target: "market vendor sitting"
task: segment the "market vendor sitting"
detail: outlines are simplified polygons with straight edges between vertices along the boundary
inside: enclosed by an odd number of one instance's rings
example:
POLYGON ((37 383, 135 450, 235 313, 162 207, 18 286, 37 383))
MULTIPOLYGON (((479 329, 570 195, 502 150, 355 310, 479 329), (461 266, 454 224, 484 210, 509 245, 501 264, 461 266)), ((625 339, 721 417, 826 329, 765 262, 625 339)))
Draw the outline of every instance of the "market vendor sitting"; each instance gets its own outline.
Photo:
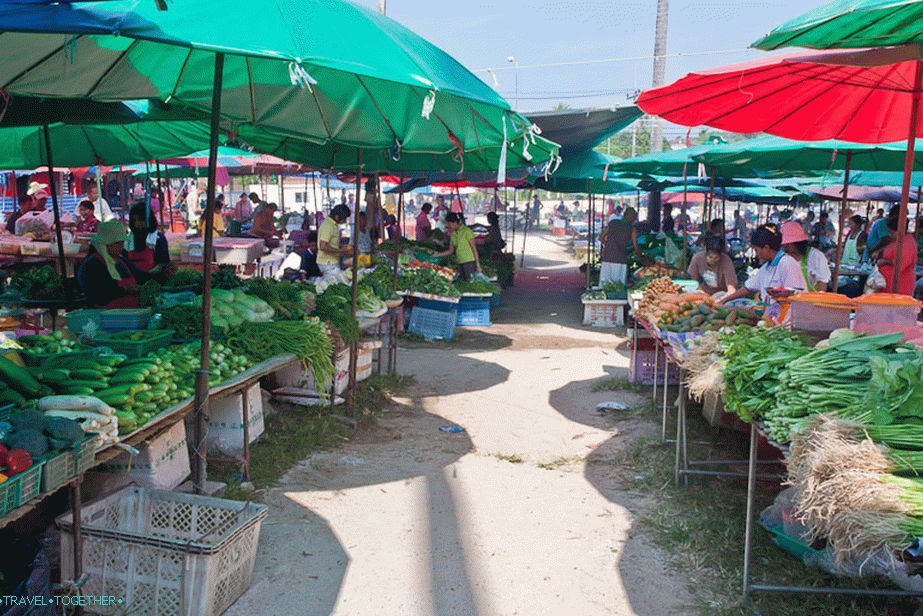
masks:
POLYGON ((789 221, 782 224, 781 228, 783 249, 799 263, 804 277, 808 284, 808 290, 824 292, 828 290, 832 277, 828 260, 823 252, 810 244, 810 239, 800 224, 794 221, 789 221))
POLYGON ((144 201, 137 202, 131 207, 129 217, 129 233, 125 242, 125 258, 138 270, 145 273, 159 273, 170 264, 170 260, 168 243, 164 234, 158 230, 156 220, 152 211, 144 201))
POLYGON ((76 227, 76 233, 91 234, 96 233, 100 222, 95 215, 95 206, 93 202, 87 199, 82 201, 78 204, 77 210, 79 218, 76 227))
POLYGON ((311 278, 320 277, 322 273, 317 263, 317 232, 298 230, 291 233, 288 238, 293 244, 293 250, 283 262, 276 275, 276 279, 298 282, 311 278))
POLYGON ((748 279, 745 286, 719 300, 724 304, 734 300, 758 294, 761 301, 768 305, 767 316, 779 316, 780 306, 776 299, 783 289, 791 291, 803 291, 808 288, 801 268, 796 260, 782 250, 782 233, 775 224, 767 224, 759 227, 751 234, 750 243, 762 265, 758 271, 748 279))
POLYGON ((150 279, 149 275, 137 269, 125 256, 124 246, 127 234, 123 223, 116 221, 108 221, 100 224, 97 232, 91 240, 90 253, 81 264, 77 273, 77 281, 90 307, 111 308, 139 308, 138 285, 150 279))
POLYGON ((473 232, 469 227, 463 225, 458 213, 448 213, 446 217, 446 226, 451 233, 450 246, 447 250, 435 254, 442 257, 448 256, 454 252, 458 263, 458 267, 461 278, 466 281, 470 280, 474 273, 480 271, 479 259, 473 232))
POLYGON ((705 250, 694 255, 687 270, 689 277, 699 282, 699 290, 711 296, 719 293, 732 294, 736 292, 738 287, 737 275, 732 261, 726 251, 726 245, 723 238, 710 236, 705 239, 705 250))
POLYGON ((429 203, 424 203, 421 208, 420 212, 416 218, 415 240, 419 242, 427 240, 432 231, 432 225, 430 219, 430 213, 432 210, 432 205, 429 203))

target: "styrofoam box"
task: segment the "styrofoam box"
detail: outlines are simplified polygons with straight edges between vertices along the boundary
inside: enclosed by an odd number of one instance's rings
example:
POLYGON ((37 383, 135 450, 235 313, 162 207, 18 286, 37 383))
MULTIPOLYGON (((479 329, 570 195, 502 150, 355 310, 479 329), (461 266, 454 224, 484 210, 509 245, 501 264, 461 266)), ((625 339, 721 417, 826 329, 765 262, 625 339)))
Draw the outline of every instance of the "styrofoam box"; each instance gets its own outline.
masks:
MULTIPOLYGON (((337 396, 344 393, 348 387, 349 375, 350 349, 347 348, 339 352, 336 357, 334 363, 335 367, 334 390, 337 396)), ((317 390, 312 374, 309 372, 306 379, 306 388, 317 390)))
MULTIPOLYGON (((243 393, 236 393, 230 396, 210 401, 209 406, 209 420, 207 442, 209 449, 216 449, 224 453, 232 455, 239 455, 243 453, 243 409, 242 405, 243 393)), ((251 444, 264 433, 264 414, 260 386, 256 384, 247 389, 249 440, 251 444)))
POLYGON ((88 492, 97 494, 114 490, 132 483, 149 488, 172 490, 181 484, 191 473, 189 452, 187 448, 185 424, 180 420, 171 428, 156 438, 138 448, 140 452, 138 456, 132 456, 126 452, 106 463, 87 473, 86 482, 88 492))
POLYGON ((627 301, 623 300, 587 300, 583 302, 584 304, 584 315, 583 324, 596 327, 619 327, 624 325, 624 315, 627 305, 627 301))

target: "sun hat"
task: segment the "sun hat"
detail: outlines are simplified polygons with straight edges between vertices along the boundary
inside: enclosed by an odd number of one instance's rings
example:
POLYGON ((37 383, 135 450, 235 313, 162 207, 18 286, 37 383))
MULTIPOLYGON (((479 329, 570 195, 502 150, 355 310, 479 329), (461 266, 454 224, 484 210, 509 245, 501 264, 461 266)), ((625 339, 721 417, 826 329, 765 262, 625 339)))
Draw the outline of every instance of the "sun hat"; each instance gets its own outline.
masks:
POLYGON ((110 245, 124 242, 126 238, 127 234, 125 227, 121 221, 108 221, 99 224, 96 234, 92 237, 91 242, 97 250, 106 265, 108 271, 113 280, 119 280, 121 277, 116 267, 115 261, 106 249, 110 245))
POLYGON ((782 245, 792 244, 804 241, 809 241, 810 238, 804 230, 801 224, 795 221, 787 221, 781 225, 782 241, 782 245))

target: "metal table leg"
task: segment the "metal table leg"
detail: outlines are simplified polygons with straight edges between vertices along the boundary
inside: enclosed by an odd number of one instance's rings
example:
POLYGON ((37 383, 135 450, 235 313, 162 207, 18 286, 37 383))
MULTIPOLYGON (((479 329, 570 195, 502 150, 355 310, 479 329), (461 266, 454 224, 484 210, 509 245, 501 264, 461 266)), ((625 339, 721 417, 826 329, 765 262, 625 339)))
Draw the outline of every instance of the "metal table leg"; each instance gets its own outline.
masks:
POLYGON ((667 443, 667 419, 668 413, 667 404, 667 399, 669 391, 669 362, 666 354, 664 351, 663 372, 663 385, 662 422, 662 442, 667 443))
MULTIPOLYGON (((684 412, 684 408, 679 408, 677 414, 675 445, 674 478, 674 484, 675 488, 679 488, 682 474, 681 469, 684 465, 682 459, 685 449, 683 445, 685 440, 684 429, 685 431, 684 412)), ((664 405, 664 412, 663 421, 665 430, 666 418, 666 405, 664 405)), ((680 395, 682 398, 682 370, 680 376, 680 395)))
MULTIPOLYGON (((82 566, 83 548, 82 525, 82 499, 81 488, 82 476, 78 476, 70 485, 73 525, 73 569, 74 573, 73 578, 75 582, 79 584, 83 575, 82 566)), ((83 608, 79 605, 74 612, 78 616, 82 616, 83 612, 83 608)))
POLYGON ((242 409, 243 447, 243 464, 246 481, 251 481, 250 470, 250 440, 249 417, 249 388, 245 388, 241 391, 242 409))
POLYGON ((748 470, 748 479, 746 503, 746 516, 743 573, 743 605, 748 604, 750 596, 750 574, 752 554, 753 510, 755 495, 757 449, 757 431, 755 423, 750 426, 750 440, 748 470))
POLYGON ((658 368, 659 350, 659 346, 656 340, 654 342, 654 355, 653 378, 653 387, 652 396, 653 404, 656 405, 657 401, 658 379, 658 368))

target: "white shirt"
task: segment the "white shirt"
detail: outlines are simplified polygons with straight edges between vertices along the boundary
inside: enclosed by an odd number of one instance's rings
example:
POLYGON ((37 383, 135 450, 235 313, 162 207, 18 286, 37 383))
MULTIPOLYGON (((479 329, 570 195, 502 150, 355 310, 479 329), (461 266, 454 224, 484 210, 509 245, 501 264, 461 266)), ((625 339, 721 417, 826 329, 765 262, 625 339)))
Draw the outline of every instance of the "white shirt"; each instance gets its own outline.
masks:
POLYGON ((806 283, 800 265, 794 258, 780 250, 775 259, 771 262, 764 263, 755 274, 746 280, 745 287, 752 292, 759 292, 761 300, 771 305, 776 302, 767 293, 767 289, 783 287, 802 291, 806 290, 806 283))
POLYGON ((810 247, 807 258, 808 283, 812 290, 817 282, 830 284, 832 276, 828 261, 824 253, 816 248, 810 247))
POLYGON ((294 251, 287 255, 278 269, 274 276, 276 280, 282 280, 283 277, 287 269, 292 269, 297 271, 301 271, 302 261, 301 255, 298 252, 294 251))
POLYGON ((117 219, 112 211, 110 205, 101 195, 94 203, 94 207, 95 209, 94 214, 100 222, 105 222, 117 219))

